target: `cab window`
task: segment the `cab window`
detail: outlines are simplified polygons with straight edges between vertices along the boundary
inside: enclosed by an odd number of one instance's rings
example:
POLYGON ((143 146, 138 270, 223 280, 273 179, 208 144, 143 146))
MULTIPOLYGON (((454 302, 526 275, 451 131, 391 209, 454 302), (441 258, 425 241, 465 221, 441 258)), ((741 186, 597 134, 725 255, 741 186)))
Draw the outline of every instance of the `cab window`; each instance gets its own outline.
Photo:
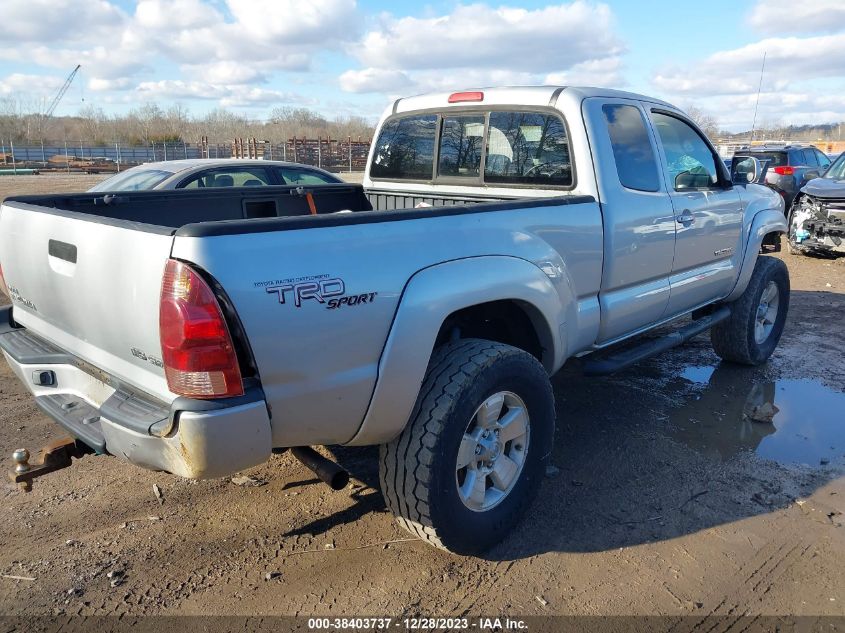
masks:
POLYGON ((663 149, 670 182, 676 191, 713 188, 719 185, 719 171, 716 165, 716 158, 710 148, 696 130, 681 119, 659 112, 652 112, 652 119, 663 149))
POLYGON ((439 151, 438 174, 442 176, 471 177, 478 177, 480 173, 484 124, 484 115, 472 115, 470 116, 444 116, 442 120, 439 151))
POLYGON ((487 139, 484 176, 485 183, 547 185, 569 187, 573 185, 572 167, 567 134, 562 120, 555 115, 533 112, 497 112, 490 112, 487 139))
POLYGON ((657 164, 642 113, 637 107, 630 105, 606 104, 602 108, 607 124, 619 180, 624 187, 640 191, 657 192, 660 188, 657 164))
POLYGON ((429 180, 433 177, 435 138, 437 123, 437 114, 404 117, 395 119, 384 124, 374 147, 370 173, 373 178, 429 180))

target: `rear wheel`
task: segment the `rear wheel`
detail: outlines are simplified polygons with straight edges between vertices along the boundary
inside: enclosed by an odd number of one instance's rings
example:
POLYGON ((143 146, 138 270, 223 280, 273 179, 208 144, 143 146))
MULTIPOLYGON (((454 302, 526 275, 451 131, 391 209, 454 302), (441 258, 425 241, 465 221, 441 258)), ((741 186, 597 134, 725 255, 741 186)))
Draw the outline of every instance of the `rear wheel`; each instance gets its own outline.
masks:
POLYGON ((380 448, 380 484, 388 506, 406 530, 435 546, 458 554, 474 554, 484 551, 502 539, 520 519, 536 495, 552 445, 554 421, 554 401, 548 377, 542 365, 528 353, 514 347, 478 339, 466 339, 440 347, 433 356, 416 405, 408 425, 396 439, 380 448))
POLYGON ((789 304, 790 286, 788 271, 783 261, 772 257, 759 256, 747 288, 741 296, 731 304, 731 317, 711 327, 711 342, 716 353, 724 360, 749 365, 757 365, 766 361, 775 349, 782 333, 789 304))

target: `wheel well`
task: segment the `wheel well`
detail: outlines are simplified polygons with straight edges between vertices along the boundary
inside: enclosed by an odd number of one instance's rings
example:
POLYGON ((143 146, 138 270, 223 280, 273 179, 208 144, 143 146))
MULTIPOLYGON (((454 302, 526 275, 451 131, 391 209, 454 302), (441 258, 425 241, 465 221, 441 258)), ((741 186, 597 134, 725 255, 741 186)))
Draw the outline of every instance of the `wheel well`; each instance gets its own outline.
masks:
POLYGON ((763 238, 760 251, 761 253, 780 252, 781 250, 781 238, 782 232, 775 231, 767 234, 763 238))
POLYGON ((500 300, 474 305, 454 312, 445 319, 436 338, 435 347, 452 340, 464 338, 477 338, 490 340, 513 346, 530 353, 549 369, 553 361, 553 342, 544 318, 533 306, 517 300, 500 300))

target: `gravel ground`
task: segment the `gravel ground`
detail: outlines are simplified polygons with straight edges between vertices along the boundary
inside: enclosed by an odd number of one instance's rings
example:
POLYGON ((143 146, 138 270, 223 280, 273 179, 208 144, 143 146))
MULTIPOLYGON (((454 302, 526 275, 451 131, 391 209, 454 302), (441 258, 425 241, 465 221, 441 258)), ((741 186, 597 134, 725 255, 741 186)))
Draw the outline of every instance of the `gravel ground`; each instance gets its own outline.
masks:
MULTIPOLYGON (((353 474, 349 488, 334 494, 286 453, 244 473, 264 484, 246 488, 225 480, 195 482, 140 469, 111 458, 88 457, 35 483, 34 491, 25 495, 6 483, 0 490, 0 613, 8 615, 94 614, 359 615, 476 615, 480 614, 845 615, 845 393, 845 330, 845 262, 783 255, 792 277, 792 304, 783 341, 768 365, 746 370, 720 365, 705 336, 615 377, 584 379, 573 361, 553 378, 559 424, 552 458, 557 470, 546 479, 530 515, 508 539, 483 558, 461 558, 431 548, 405 534, 387 512, 378 488, 374 449, 333 449, 334 456, 353 474), (773 424, 752 422, 742 413, 762 398, 778 407, 773 424)), ((0 371, 0 454, 6 456, 19 445, 35 448, 62 434, 35 406, 27 392, 3 363, 0 371)), ((95 181, 86 177, 0 177, 0 194, 83 188, 95 181)))

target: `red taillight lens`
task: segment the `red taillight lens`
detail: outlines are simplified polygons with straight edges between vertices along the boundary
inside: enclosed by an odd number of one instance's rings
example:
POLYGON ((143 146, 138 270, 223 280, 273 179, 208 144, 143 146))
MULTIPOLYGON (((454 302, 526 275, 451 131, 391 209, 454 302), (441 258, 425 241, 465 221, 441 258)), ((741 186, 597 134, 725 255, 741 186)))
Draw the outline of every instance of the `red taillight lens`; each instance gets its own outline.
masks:
POLYGON ((778 166, 773 168, 774 173, 784 176, 794 175, 794 168, 789 166, 778 166))
POLYGON ((475 102, 483 101, 484 93, 480 91, 471 91, 467 92, 460 92, 451 94, 448 99, 448 103, 475 102))
POLYGON ((172 259, 167 262, 164 273, 160 303, 160 335, 163 361, 169 389, 179 395, 195 398, 214 398, 236 396, 244 394, 242 379, 232 339, 216 298, 207 283, 187 265, 172 259))

